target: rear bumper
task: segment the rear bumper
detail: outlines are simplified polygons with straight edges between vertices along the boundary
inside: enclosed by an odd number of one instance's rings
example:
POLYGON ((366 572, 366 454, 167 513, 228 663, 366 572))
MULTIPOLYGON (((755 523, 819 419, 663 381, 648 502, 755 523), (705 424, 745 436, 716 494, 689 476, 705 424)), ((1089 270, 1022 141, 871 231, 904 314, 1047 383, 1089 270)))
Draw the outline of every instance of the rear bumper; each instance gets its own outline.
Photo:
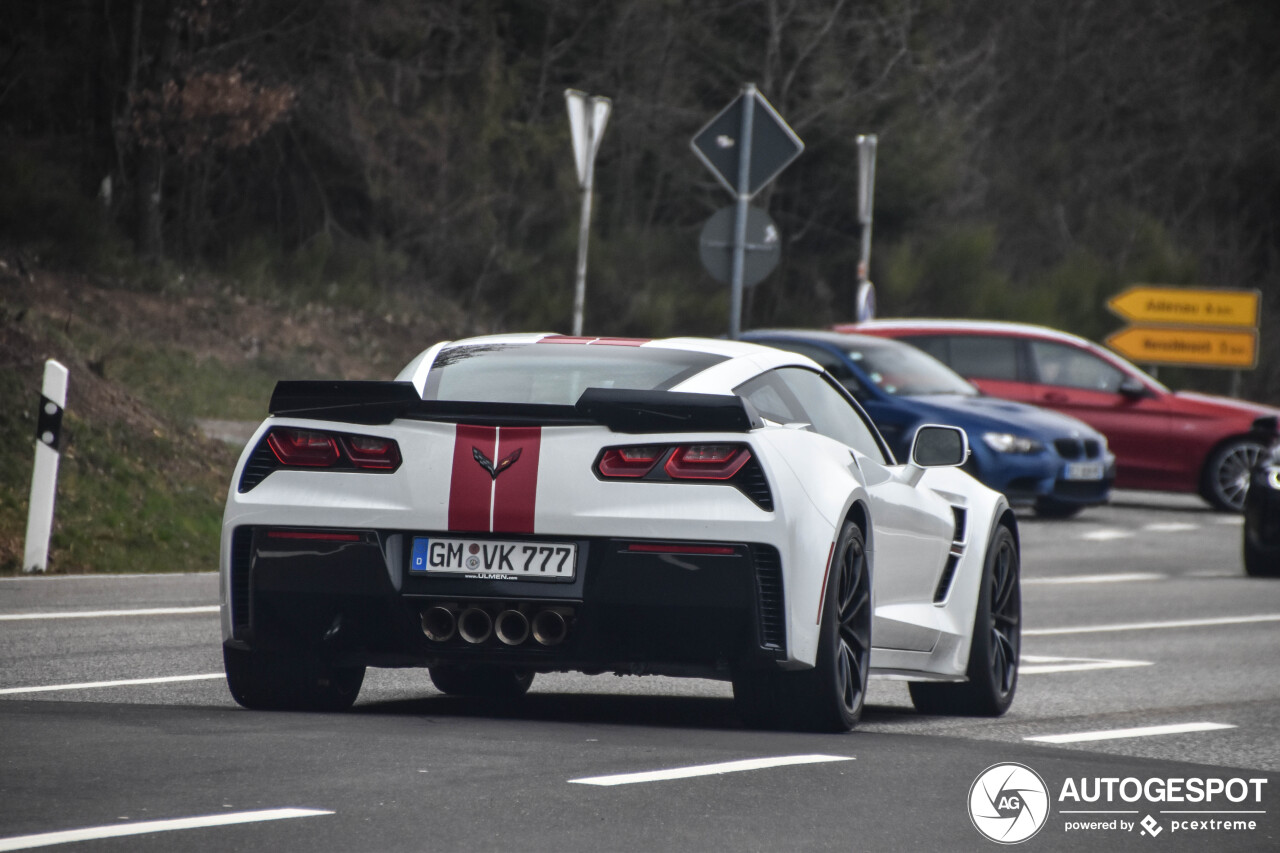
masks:
POLYGON ((572 581, 476 578, 459 575, 425 576, 409 571, 413 536, 431 535, 423 531, 293 528, 289 539, 268 538, 266 527, 248 525, 232 530, 223 623, 230 631, 227 642, 241 648, 303 648, 342 663, 381 666, 429 666, 448 663, 499 663, 547 671, 567 670, 669 673, 727 677, 733 669, 771 666, 787 657, 781 558, 776 548, 764 544, 603 538, 577 538, 578 564, 572 581), (429 638, 423 627, 423 615, 432 612, 449 628, 472 610, 472 625, 493 628, 501 619, 507 627, 504 643, 499 631, 442 631, 429 638), (563 620, 563 638, 553 643, 540 642, 533 631, 521 639, 522 627, 533 624, 547 611, 544 621, 563 620))

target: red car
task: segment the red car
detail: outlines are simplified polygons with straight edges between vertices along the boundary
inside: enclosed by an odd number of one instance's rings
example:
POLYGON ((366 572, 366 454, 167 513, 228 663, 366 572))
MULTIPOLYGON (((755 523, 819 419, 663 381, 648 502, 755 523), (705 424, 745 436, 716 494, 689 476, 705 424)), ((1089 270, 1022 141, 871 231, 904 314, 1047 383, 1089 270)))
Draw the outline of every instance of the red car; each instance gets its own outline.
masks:
POLYGON ((1171 390, 1119 356, 1082 338, 1039 326, 1003 322, 906 319, 837 325, 836 330, 896 338, 913 344, 942 361, 990 395, 1054 409, 1076 417, 1105 434, 1118 462, 1114 487, 1198 493, 1215 508, 1227 511, 1242 512, 1251 470, 1272 441, 1267 422, 1254 421, 1280 414, 1280 410, 1233 399, 1171 390))

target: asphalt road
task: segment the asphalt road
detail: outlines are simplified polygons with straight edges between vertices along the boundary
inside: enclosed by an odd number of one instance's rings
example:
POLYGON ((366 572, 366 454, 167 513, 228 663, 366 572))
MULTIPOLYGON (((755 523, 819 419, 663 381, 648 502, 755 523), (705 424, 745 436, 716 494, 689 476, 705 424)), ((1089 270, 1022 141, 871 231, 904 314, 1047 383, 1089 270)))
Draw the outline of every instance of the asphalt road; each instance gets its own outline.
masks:
POLYGON ((1029 850, 1277 850, 1280 841, 1280 583, 1242 576, 1239 519, 1211 512, 1195 499, 1121 491, 1111 504, 1056 523, 1022 516, 1025 633, 1022 678, 1012 711, 997 721, 916 715, 902 682, 873 681, 862 724, 847 736, 750 731, 737 719, 726 683, 646 677, 540 675, 526 701, 503 709, 439 695, 420 670, 371 670, 355 710, 344 714, 261 714, 237 708, 222 682, 215 575, 0 579, 0 851, 46 844, 77 851, 156 851, 683 850, 996 850, 978 827, 1015 838, 1036 822, 1043 828, 1017 847, 1029 850), (1012 769, 984 770, 1017 763, 1039 775, 1043 795, 1012 769), (971 792, 988 798, 971 819, 971 792))

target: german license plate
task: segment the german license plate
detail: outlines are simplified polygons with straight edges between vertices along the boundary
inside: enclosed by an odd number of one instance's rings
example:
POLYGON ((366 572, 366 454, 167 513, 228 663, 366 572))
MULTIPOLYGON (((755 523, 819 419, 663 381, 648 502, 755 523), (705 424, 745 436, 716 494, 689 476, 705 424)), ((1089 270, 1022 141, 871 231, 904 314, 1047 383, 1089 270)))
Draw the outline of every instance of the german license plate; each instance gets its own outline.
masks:
POLYGON ((575 575, 577 544, 432 537, 414 537, 409 572, 417 574, 456 574, 497 579, 527 579, 572 580, 575 575))
POLYGON ((1064 478, 1068 480, 1101 480, 1104 475, 1104 465, 1100 462, 1076 462, 1066 464, 1064 478))

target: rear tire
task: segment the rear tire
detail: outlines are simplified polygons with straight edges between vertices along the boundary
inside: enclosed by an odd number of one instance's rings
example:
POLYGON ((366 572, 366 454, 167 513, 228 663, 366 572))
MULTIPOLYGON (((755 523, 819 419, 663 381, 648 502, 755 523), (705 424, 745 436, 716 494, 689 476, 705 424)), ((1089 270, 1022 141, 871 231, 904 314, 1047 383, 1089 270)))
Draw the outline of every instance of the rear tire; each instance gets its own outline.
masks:
POLYGON ((237 703, 246 708, 257 710, 341 711, 350 708, 358 696, 366 671, 366 667, 337 667, 319 658, 298 653, 238 649, 223 646, 224 666, 229 690, 237 703))
POLYGON ((918 711, 927 714, 974 716, 1000 716, 1009 708, 1016 690, 1021 633, 1020 561, 1017 544, 1010 529, 1002 524, 998 526, 990 544, 981 582, 967 671, 968 682, 958 683, 914 682, 909 684, 910 695, 918 711))
POLYGON ((534 672, 525 669, 490 665, 463 666, 459 665, 439 665, 429 668, 431 680, 440 691, 448 695, 488 698, 518 698, 527 693, 534 679, 534 672))
POLYGON ((871 579, 862 531, 854 524, 846 521, 833 552, 819 630, 817 659, 813 669, 794 672, 743 672, 734 677, 734 696, 741 715, 750 725, 806 731, 845 732, 853 728, 860 716, 865 700, 870 660, 872 612, 871 579))

